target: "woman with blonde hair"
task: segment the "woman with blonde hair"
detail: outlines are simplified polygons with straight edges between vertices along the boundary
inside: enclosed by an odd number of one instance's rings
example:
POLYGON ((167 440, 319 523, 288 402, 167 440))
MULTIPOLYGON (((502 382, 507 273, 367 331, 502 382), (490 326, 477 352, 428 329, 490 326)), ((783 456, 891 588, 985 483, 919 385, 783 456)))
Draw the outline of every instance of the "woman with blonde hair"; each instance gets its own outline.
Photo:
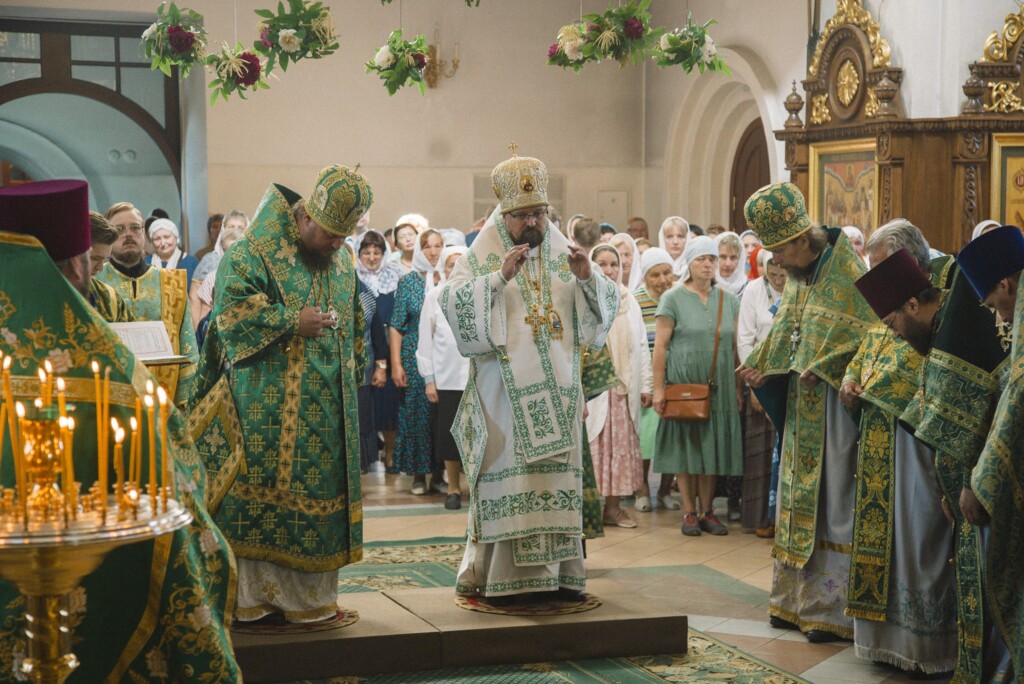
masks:
POLYGON ((679 279, 685 279, 686 264, 684 257, 684 251, 690 234, 690 224, 680 216, 670 216, 664 220, 659 230, 659 246, 669 254, 673 261, 672 266, 673 274, 679 279))
POLYGON ((591 259, 607 277, 617 283, 620 295, 620 306, 608 336, 607 343, 618 384, 588 402, 587 431, 599 491, 605 497, 604 524, 633 529, 637 525, 620 506, 620 497, 633 495, 643 481, 643 465, 639 442, 639 419, 641 407, 650 406, 652 385, 649 348, 647 344, 643 317, 637 302, 621 282, 621 258, 617 249, 609 244, 601 244, 591 251, 591 259))

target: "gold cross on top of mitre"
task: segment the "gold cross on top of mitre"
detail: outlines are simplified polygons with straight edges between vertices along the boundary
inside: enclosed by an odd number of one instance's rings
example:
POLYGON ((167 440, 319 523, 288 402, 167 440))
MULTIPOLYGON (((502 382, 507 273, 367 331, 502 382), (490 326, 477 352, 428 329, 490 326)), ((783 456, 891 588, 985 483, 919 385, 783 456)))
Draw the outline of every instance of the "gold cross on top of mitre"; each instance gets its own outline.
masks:
POLYGON ((508 146, 514 156, 518 156, 517 153, 518 146, 514 141, 512 142, 511 142, 509 146, 508 146))

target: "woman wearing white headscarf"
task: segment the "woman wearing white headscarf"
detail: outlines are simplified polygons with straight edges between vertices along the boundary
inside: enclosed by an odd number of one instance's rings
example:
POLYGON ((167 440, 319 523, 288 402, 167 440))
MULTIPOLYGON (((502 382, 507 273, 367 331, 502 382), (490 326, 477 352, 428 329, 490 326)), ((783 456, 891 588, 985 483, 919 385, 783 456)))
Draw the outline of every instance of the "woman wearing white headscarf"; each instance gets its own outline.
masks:
POLYGON ((650 405, 652 386, 650 359, 642 314, 630 291, 623 286, 621 280, 621 257, 617 249, 608 243, 594 247, 590 254, 591 259, 607 277, 617 283, 620 295, 620 307, 608 335, 607 343, 618 385, 589 401, 586 423, 598 489, 606 501, 603 523, 631 529, 637 525, 620 506, 620 497, 633 495, 643 480, 643 467, 639 444, 639 420, 641 407, 650 405))
POLYGON ((742 256, 745 252, 739 235, 730 231, 725 231, 713 238, 718 252, 718 262, 716 276, 719 286, 738 297, 742 296, 742 291, 748 280, 745 269, 741 267, 742 256))
POLYGON ((659 230, 659 246, 669 254, 673 261, 673 272, 676 277, 681 280, 685 279, 686 264, 684 256, 685 249, 690 233, 690 227, 688 222, 680 216, 670 216, 664 220, 659 230))
POLYGON ((685 253, 689 276, 681 285, 670 289, 662 298, 657 313, 655 348, 652 361, 654 378, 654 409, 661 414, 665 406, 665 388, 668 383, 712 383, 710 419, 705 422, 659 421, 653 470, 662 473, 676 473, 684 510, 682 534, 698 537, 702 531, 715 535, 725 535, 729 531, 717 518, 712 507, 716 476, 742 474, 742 438, 739 418, 735 370, 735 336, 739 302, 735 296, 714 284, 718 251, 711 238, 700 236, 690 240, 685 253), (717 357, 713 358, 719 305, 722 309, 720 340, 717 357), (709 378, 713 365, 716 377, 709 378))
POLYGON ((641 276, 640 253, 634 239, 626 233, 617 233, 608 242, 618 250, 620 257, 621 282, 629 293, 633 292, 641 285, 641 276))
POLYGON ((154 253, 146 258, 147 263, 156 268, 165 269, 180 269, 186 271, 188 287, 191 288, 194 273, 199 263, 195 257, 184 252, 179 246, 180 238, 178 227, 171 220, 161 218, 154 221, 149 228, 149 237, 154 246, 154 253))
MULTIPOLYGON (((468 379, 470 361, 460 355, 452 329, 437 302, 444 288, 436 287, 426 293, 419 321, 419 339, 416 354, 418 370, 425 382, 425 392, 428 399, 435 407, 435 420, 433 428, 433 443, 435 466, 441 461, 447 475, 448 487, 445 508, 449 510, 461 509, 460 465, 461 461, 460 453, 451 431, 468 379)), ((456 262, 468 249, 463 245, 448 246, 442 251, 439 261, 446 281, 456 262)))
POLYGON ((398 408, 398 432, 395 447, 395 468, 413 475, 412 493, 419 495, 427 493, 426 474, 433 473, 430 490, 440 493, 444 491, 442 479, 443 469, 434 468, 431 439, 431 429, 433 421, 433 406, 427 399, 424 379, 418 372, 416 358, 421 310, 426 294, 444 282, 443 267, 439 258, 444 245, 442 234, 433 229, 427 229, 417 237, 413 257, 413 271, 402 277, 397 288, 390 324, 389 340, 392 378, 399 389, 404 389, 398 408))
MULTIPOLYGON (((658 247, 649 247, 642 255, 639 268, 642 284, 632 293, 640 309, 648 343, 648 352, 654 352, 657 308, 664 293, 672 287, 675 277, 672 270, 673 260, 667 251, 658 247)), ((634 510, 638 512, 650 512, 653 508, 648 476, 651 461, 655 452, 655 439, 660 418, 651 407, 641 408, 639 428, 640 449, 643 462, 643 481, 637 491, 634 510)), ((656 496, 659 507, 668 510, 680 510, 680 503, 671 497, 671 488, 674 475, 666 473, 661 476, 656 496)))
MULTIPOLYGON (((390 322, 395 300, 395 293, 405 270, 397 263, 390 260, 390 247, 383 234, 371 228, 360 235, 353 242, 358 278, 375 302, 375 313, 368 326, 372 333, 368 350, 372 350, 373 365, 368 370, 368 387, 359 387, 360 410, 365 404, 372 407, 372 426, 366 425, 368 439, 372 438, 372 453, 376 455, 376 433, 380 432, 384 439, 384 468, 392 468, 397 425, 397 408, 399 401, 399 393, 389 373, 389 362, 390 354, 387 337, 387 327, 390 322)), ((370 458, 368 467, 372 468, 376 458, 370 458)))
POLYGON ((858 227, 851 225, 841 227, 843 231, 849 239, 859 257, 869 266, 868 259, 865 253, 865 239, 863 231, 858 227))
POLYGON ((972 231, 971 241, 976 239, 989 230, 999 227, 1001 225, 998 221, 990 220, 984 220, 977 224, 972 231))
POLYGON ((743 266, 745 271, 751 279, 758 276, 750 276, 750 271, 752 263, 750 260, 755 249, 761 245, 760 240, 755 232, 751 229, 747 229, 740 233, 739 237, 744 249, 743 266))

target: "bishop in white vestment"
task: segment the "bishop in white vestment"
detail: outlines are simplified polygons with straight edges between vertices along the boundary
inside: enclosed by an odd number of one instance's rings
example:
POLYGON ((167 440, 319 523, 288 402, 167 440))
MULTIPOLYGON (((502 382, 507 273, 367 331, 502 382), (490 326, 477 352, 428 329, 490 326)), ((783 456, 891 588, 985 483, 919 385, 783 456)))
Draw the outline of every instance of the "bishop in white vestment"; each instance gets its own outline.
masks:
POLYGON ((581 428, 584 400, 581 387, 580 362, 583 347, 601 348, 620 304, 616 285, 592 268, 586 253, 547 225, 547 170, 539 160, 515 156, 494 168, 491 178, 500 203, 466 254, 459 259, 441 297, 441 306, 454 332, 460 353, 471 359, 469 380, 452 430, 460 450, 470 488, 469 537, 456 585, 457 594, 489 597, 492 603, 508 602, 507 597, 535 592, 558 592, 560 598, 577 598, 586 584, 582 552, 582 489, 581 428))

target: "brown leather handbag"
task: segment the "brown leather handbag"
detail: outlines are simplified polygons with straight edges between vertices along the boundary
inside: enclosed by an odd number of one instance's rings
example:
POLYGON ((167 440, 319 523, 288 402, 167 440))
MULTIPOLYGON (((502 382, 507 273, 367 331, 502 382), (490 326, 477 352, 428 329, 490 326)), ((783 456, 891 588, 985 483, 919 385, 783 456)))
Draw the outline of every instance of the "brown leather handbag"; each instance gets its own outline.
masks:
POLYGON ((713 390, 721 332, 722 314, 724 298, 724 292, 719 292, 718 316, 712 363, 708 384, 698 384, 682 383, 668 384, 665 389, 665 404, 661 419, 683 422, 706 422, 710 419, 711 405, 711 395, 713 390))

